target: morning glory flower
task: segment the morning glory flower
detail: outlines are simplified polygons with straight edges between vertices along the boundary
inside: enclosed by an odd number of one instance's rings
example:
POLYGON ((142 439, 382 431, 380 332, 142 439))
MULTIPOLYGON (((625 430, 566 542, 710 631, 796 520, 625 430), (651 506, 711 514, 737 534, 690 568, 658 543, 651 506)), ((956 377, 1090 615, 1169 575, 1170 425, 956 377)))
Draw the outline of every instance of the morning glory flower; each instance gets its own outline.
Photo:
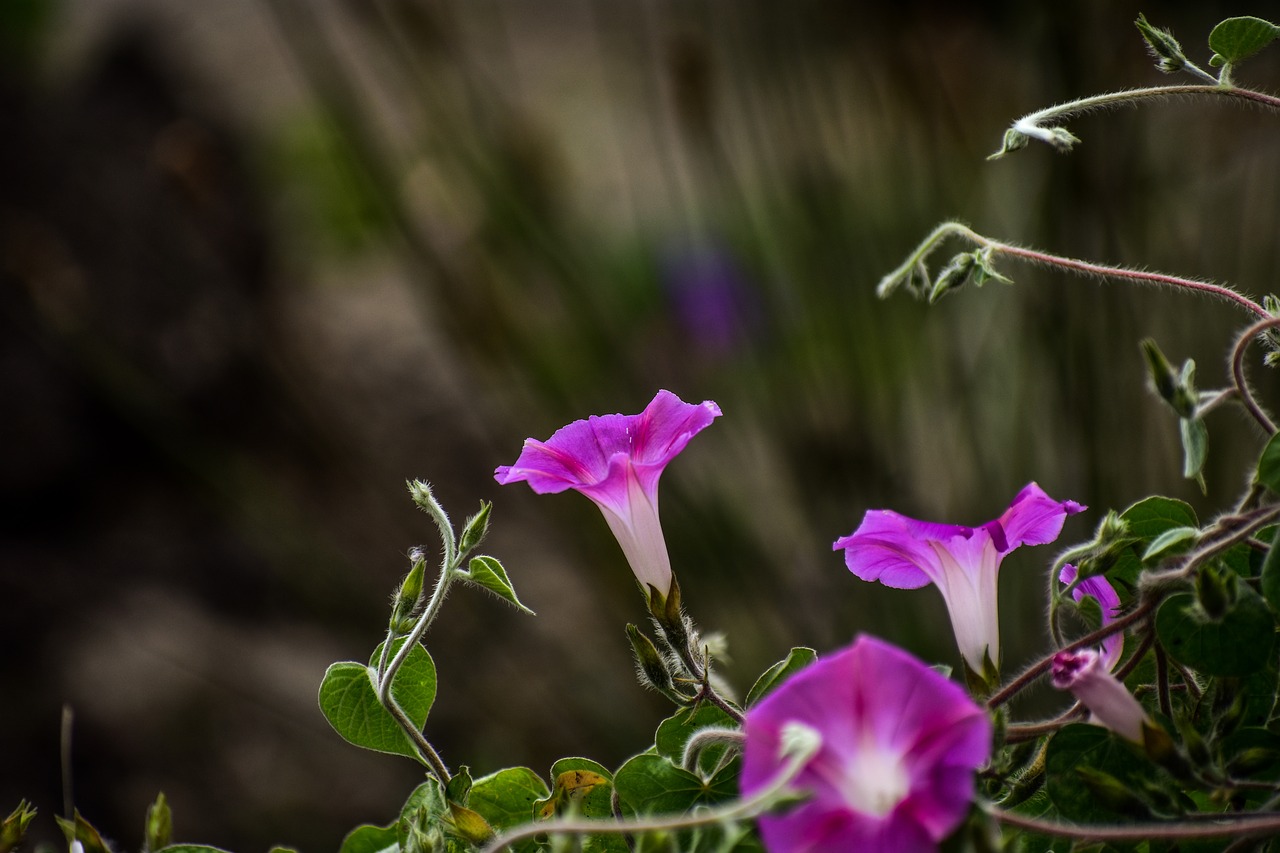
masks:
MULTIPOLYGON (((1072 597, 1078 604, 1086 597, 1091 597, 1096 601, 1100 609, 1102 626, 1109 624, 1119 615, 1121 606, 1118 594, 1103 576, 1094 576, 1082 580, 1072 591, 1072 597)), ((1109 635, 1101 644, 1101 662, 1106 670, 1111 671, 1119 661, 1123 650, 1123 633, 1109 635)), ((1059 581, 1065 586, 1069 586, 1077 580, 1077 567, 1071 564, 1065 564, 1059 574, 1059 581)))
POLYGON ((639 415, 611 414, 578 420, 556 431, 546 442, 528 438, 515 465, 497 467, 494 478, 502 484, 526 480, 535 492, 543 494, 575 489, 597 504, 618 541, 642 589, 654 588, 665 598, 671 589, 672 572, 658 513, 657 483, 667 464, 682 451, 692 437, 722 414, 716 403, 687 404, 671 392, 662 389, 639 415))
POLYGON ((746 712, 744 759, 739 785, 745 798, 767 787, 785 765, 785 734, 798 726, 818 733, 822 746, 796 776, 791 786, 810 795, 802 804, 781 813, 761 815, 757 821, 766 849, 772 853, 847 853, 929 853, 962 822, 974 798, 974 772, 988 760, 992 746, 992 725, 984 710, 972 701, 964 689, 904 651, 877 638, 862 635, 847 649, 820 659, 791 677, 746 712))
POLYGON ((1054 687, 1063 690, 1069 690, 1091 713, 1091 721, 1108 728, 1140 746, 1144 743, 1143 725, 1150 725, 1149 718, 1140 703, 1128 690, 1104 665, 1098 652, 1092 649, 1082 649, 1075 651, 1061 651, 1054 655, 1051 664, 1051 680, 1054 687))
POLYGON ((962 657, 972 674, 991 687, 997 682, 1000 656, 997 601, 997 575, 1002 558, 1022 544, 1045 544, 1057 539, 1066 516, 1083 511, 1085 507, 1073 501, 1054 501, 1034 482, 1025 486, 999 518, 975 528, 918 521, 888 510, 869 510, 855 533, 837 540, 832 548, 845 551, 845 564, 858 578, 896 588, 911 589, 934 583, 943 595, 962 657))

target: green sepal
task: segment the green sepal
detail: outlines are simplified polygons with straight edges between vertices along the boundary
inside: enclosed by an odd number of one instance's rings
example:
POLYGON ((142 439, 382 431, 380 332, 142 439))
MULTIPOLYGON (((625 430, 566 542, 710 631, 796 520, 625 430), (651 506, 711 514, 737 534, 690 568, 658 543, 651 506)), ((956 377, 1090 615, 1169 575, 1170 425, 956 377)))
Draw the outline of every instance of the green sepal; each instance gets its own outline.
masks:
POLYGON ((37 814, 37 810, 25 800, 21 800, 15 808, 0 824, 0 853, 10 853, 22 844, 28 826, 37 814))
POLYGON ((504 568, 496 558, 482 555, 472 558, 468 564, 468 572, 461 576, 466 580, 495 594, 524 612, 533 615, 537 615, 519 600, 504 568))
POLYGON ((469 843, 477 845, 482 844, 494 836, 495 830, 480 814, 464 806, 450 800, 448 804, 454 832, 469 843))
POLYGON ((56 816, 55 821, 64 834, 69 845, 78 841, 83 847, 83 853, 111 853, 110 847, 95 828, 76 810, 72 819, 56 816))
POLYGON ((816 650, 806 647, 793 647, 784 659, 772 665, 758 678, 746 696, 745 707, 751 707, 792 675, 814 662, 817 658, 816 650))
POLYGON ((415 559, 411 568, 402 582, 395 596, 392 611, 392 626, 398 631, 409 618, 418 605, 424 589, 425 560, 420 557, 415 559))
MULTIPOLYGON (((340 662, 331 665, 326 672, 319 691, 318 699, 321 711, 338 734, 352 744, 375 751, 418 758, 416 747, 391 714, 378 700, 376 689, 377 667, 383 644, 379 644, 368 666, 352 662, 340 662)), ((419 731, 424 725, 436 693, 436 670, 429 654, 420 644, 416 644, 408 654, 391 687, 391 695, 419 731)), ((405 642, 402 637, 392 644, 393 656, 405 642)))
POLYGON ((144 851, 157 851, 171 844, 172 838, 172 813, 164 793, 160 792, 152 805, 148 807, 145 821, 144 834, 144 851))

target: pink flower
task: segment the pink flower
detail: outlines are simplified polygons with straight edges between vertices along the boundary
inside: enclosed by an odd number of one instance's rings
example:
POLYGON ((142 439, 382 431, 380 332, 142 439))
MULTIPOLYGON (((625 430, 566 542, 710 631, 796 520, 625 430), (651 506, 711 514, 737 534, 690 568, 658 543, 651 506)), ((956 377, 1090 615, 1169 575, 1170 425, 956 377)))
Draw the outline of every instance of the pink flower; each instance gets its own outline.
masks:
POLYGON ((1021 545, 1051 543, 1060 533, 1065 517, 1086 509, 1075 501, 1054 501, 1035 482, 1026 485, 1000 517, 977 528, 917 521, 888 510, 869 510, 856 532, 834 542, 834 550, 844 549, 846 565, 858 578, 908 590, 934 583, 944 597, 962 657, 972 673, 991 686, 996 682, 1000 657, 997 602, 997 573, 1003 557, 1021 545))
POLYGON ((664 597, 670 592, 672 572, 658 513, 657 483, 666 465, 685 448, 690 439, 722 414, 716 403, 686 404, 671 392, 662 390, 639 415, 607 415, 578 420, 556 431, 547 442, 527 439, 515 465, 497 467, 494 478, 502 484, 525 480, 536 493, 556 493, 569 489, 580 491, 599 506, 643 589, 654 588, 664 597))
POLYGON ((901 649, 865 634, 843 651, 821 659, 794 675, 746 713, 744 761, 740 782, 741 794, 748 797, 769 785, 783 766, 784 731, 799 724, 819 734, 822 745, 791 783, 795 789, 808 792, 810 798, 788 812, 758 817, 759 830, 769 853, 846 853, 927 853, 961 824, 974 797, 974 773, 991 756, 992 726, 985 712, 958 686, 901 649))
POLYGON ((1092 649, 1082 649, 1074 652, 1060 651, 1052 659, 1051 679, 1054 687, 1063 690, 1069 690, 1091 713, 1091 721, 1104 726, 1140 746, 1144 743, 1143 726, 1148 723, 1148 717, 1141 705, 1122 683, 1103 666, 1100 655, 1092 649))
MULTIPOLYGON (((1121 604, 1118 596, 1113 587, 1101 576, 1093 576, 1080 581, 1072 591, 1072 597, 1078 604, 1086 597, 1091 597, 1097 602, 1101 612, 1101 625, 1105 626, 1114 620, 1119 614, 1121 604)), ((1119 661, 1123 650, 1123 633, 1109 635, 1101 644, 1101 661, 1106 670, 1111 671, 1119 661)), ((1077 579, 1077 567, 1071 564, 1065 564, 1059 574, 1059 581, 1068 587, 1077 579)))

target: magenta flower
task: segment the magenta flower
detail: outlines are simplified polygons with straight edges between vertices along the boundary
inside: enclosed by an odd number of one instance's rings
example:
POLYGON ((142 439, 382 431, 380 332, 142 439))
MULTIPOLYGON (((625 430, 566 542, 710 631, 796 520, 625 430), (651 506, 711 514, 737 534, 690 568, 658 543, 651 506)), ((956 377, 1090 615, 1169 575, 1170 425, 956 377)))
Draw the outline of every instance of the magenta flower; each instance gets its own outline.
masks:
POLYGON ((997 600, 997 575, 1002 558, 1022 544, 1047 544, 1059 536, 1065 517, 1086 509, 1075 501, 1054 501, 1034 482, 1026 485, 1000 517, 977 528, 917 521, 888 510, 869 510, 855 533, 837 540, 832 548, 845 550, 846 566, 859 578, 906 590, 934 583, 944 597, 962 657, 972 673, 991 686, 996 682, 1000 657, 997 600))
POLYGON ((768 786, 784 765, 783 732, 799 724, 821 736, 821 746, 796 777, 791 786, 809 794, 807 801, 785 813, 763 815, 756 820, 769 853, 846 853, 924 853, 931 851, 961 823, 974 798, 974 772, 990 758, 993 727, 985 712, 959 687, 903 650, 865 634, 845 650, 823 658, 794 675, 746 712, 744 761, 739 784, 746 798, 768 786))
MULTIPOLYGON (((1072 591, 1072 597, 1078 604, 1086 597, 1092 597, 1097 603, 1101 612, 1101 623, 1104 627, 1120 615, 1120 600, 1113 587, 1101 576, 1093 576, 1080 581, 1072 591)), ((1111 671, 1119 661, 1123 650, 1123 633, 1114 633, 1101 642, 1101 661, 1106 670, 1111 671)), ((1077 580, 1077 567, 1071 564, 1065 564, 1059 574, 1059 581, 1068 587, 1077 580)))
POLYGON ((1051 666, 1051 680, 1054 687, 1071 692, 1091 713, 1091 721, 1104 726, 1140 746, 1144 743, 1143 727, 1150 724, 1146 712, 1138 701, 1119 680, 1104 667, 1100 654, 1092 649, 1082 649, 1074 652, 1062 651, 1054 655, 1051 666))
POLYGON ((653 586, 664 597, 670 592, 672 572, 658 513, 657 483, 666 465, 682 451, 692 437, 722 413, 716 403, 686 404, 669 391, 661 390, 640 415, 604 415, 576 421, 556 431, 547 442, 527 439, 515 465, 497 467, 494 478, 502 484, 525 480, 536 493, 557 493, 571 488, 589 497, 601 510, 643 590, 653 586))

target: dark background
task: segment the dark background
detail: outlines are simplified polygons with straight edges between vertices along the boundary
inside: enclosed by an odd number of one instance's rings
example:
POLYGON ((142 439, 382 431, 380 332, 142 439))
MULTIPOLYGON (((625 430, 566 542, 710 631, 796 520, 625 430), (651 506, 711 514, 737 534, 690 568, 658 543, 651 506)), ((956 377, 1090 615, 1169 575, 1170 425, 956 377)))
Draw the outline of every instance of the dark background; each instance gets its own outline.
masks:
MULTIPOLYGON (((1213 414, 1207 498, 1181 477, 1176 423, 1147 390, 1137 341, 1154 335, 1172 359, 1196 358, 1203 388, 1225 385, 1224 356, 1246 318, 1229 305, 1003 264, 1017 284, 961 293, 930 309, 903 296, 879 303, 872 289, 938 221, 955 216, 992 236, 1086 258, 1218 279, 1261 297, 1280 272, 1276 117, 1217 103, 1157 105, 1071 121, 1083 144, 1067 157, 1037 145, 999 162, 985 161, 1013 117, 1075 96, 1162 82, 1131 23, 1139 11, 1175 31, 1194 60, 1207 61, 1206 35, 1219 18, 1256 11, 1203 3, 931 3, 553 2, 5 0, 0 9, 0 814, 26 796, 41 810, 33 836, 61 843, 51 817, 63 810, 58 734, 63 703, 74 708, 74 804, 125 850, 140 847, 144 809, 162 789, 174 807, 177 839, 248 851, 278 843, 332 850, 357 822, 388 822, 422 774, 407 760, 364 753, 338 739, 316 709, 315 692, 329 662, 369 656, 411 545, 436 550, 431 523, 408 502, 404 480, 426 478, 459 521, 483 499, 495 501, 488 551, 503 560, 534 619, 470 589, 455 592, 428 638, 442 686, 426 730, 448 762, 481 773, 583 753, 613 766, 643 747, 668 707, 635 684, 622 628, 644 613, 622 556, 588 500, 495 486, 492 468, 515 460, 521 442, 591 413, 638 412, 660 387, 725 410, 663 478, 663 520, 688 606, 704 628, 728 633, 726 676, 741 689, 792 644, 831 650, 865 629, 941 662, 956 658, 940 597, 859 583, 829 546, 874 506, 968 525, 994 518, 1027 480, 1093 509, 1067 523, 1063 544, 1086 537, 1105 511, 1158 491, 1210 512, 1231 502, 1261 441, 1242 416, 1213 414)), ((1006 671, 1033 659, 1044 644, 1040 592, 1051 547, 1010 556, 1001 582, 1006 671)), ((1265 53, 1237 72, 1239 82, 1274 90, 1280 66, 1265 53)), ((1261 396, 1274 400, 1275 380, 1252 361, 1261 396)))

